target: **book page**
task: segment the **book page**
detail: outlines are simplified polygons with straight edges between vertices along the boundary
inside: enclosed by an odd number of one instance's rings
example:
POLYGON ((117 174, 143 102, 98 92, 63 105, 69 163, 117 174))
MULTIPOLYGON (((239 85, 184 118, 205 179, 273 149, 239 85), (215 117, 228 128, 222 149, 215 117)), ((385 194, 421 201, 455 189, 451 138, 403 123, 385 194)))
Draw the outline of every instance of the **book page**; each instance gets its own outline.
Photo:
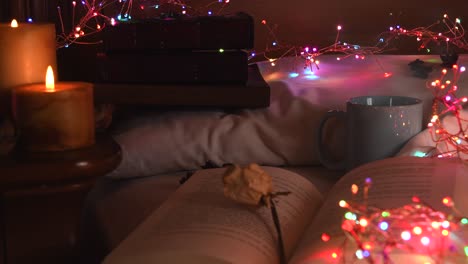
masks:
MULTIPOLYGON (((290 263, 339 263, 331 257, 333 252, 341 252, 345 247, 345 238, 341 226, 346 209, 340 208, 338 204, 340 200, 344 200, 362 202, 362 189, 366 178, 372 178, 372 184, 369 190, 368 204, 381 208, 395 208, 411 203, 412 196, 418 196, 421 200, 430 205, 435 209, 449 213, 450 209, 442 204, 442 199, 447 196, 451 196, 462 213, 468 214, 468 192, 461 190, 468 185, 468 174, 464 175, 467 171, 463 164, 458 159, 447 159, 404 157, 398 157, 370 163, 355 169, 343 176, 331 190, 326 200, 302 238, 290 263), (351 184, 357 184, 360 188, 359 194, 353 195, 351 191, 351 184), (322 232, 330 235, 332 239, 326 243, 321 240, 322 232)), ((428 256, 416 256, 412 263, 433 263, 427 260, 428 256)), ((407 258, 405 263, 410 263, 407 258)))
MULTIPOLYGON (((151 215, 105 259, 104 263, 110 264, 119 263, 207 263, 243 263, 270 264, 279 263, 277 238, 270 210, 264 206, 251 206, 237 203, 224 196, 222 178, 225 168, 198 171, 185 183, 158 209, 151 215)), ((274 191, 291 191, 289 195, 275 198, 287 255, 291 255, 292 250, 299 239, 303 231, 323 201, 323 197, 309 181, 300 175, 279 168, 269 167, 262 168, 273 177, 274 191)))

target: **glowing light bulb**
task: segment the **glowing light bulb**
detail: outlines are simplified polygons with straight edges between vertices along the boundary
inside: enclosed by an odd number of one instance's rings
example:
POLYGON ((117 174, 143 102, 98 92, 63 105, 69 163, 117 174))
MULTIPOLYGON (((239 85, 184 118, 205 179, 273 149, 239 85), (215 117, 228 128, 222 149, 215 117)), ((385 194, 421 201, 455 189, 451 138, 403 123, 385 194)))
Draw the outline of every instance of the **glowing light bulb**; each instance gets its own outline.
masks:
POLYGON ((323 233, 321 236, 322 241, 326 242, 330 240, 330 235, 326 234, 328 233, 323 233))
POLYGON ((339 206, 343 208, 346 207, 347 207, 348 204, 347 203, 345 200, 341 200, 340 202, 339 200, 339 206))
POLYGON ((341 24, 340 26, 339 24, 337 27, 337 30, 341 30, 342 28, 341 24))
POLYGON ((463 66, 460 68, 460 72, 465 72, 466 70, 465 66, 463 66))
POLYGON ((13 19, 11 22, 10 26, 13 28, 18 28, 18 23, 16 19, 13 19))
MULTIPOLYGON (((338 255, 336 252, 333 252, 331 255, 332 258, 335 259, 339 256, 338 255)), ((467 253, 467 255, 468 255, 468 254, 467 253)))
POLYGON ((368 250, 364 250, 362 253, 364 258, 368 258, 370 256, 370 252, 368 250))
POLYGON ((443 232, 441 232, 443 236, 448 236, 449 235, 449 231, 445 229, 443 230, 441 231, 443 232))
POLYGON ((442 199, 442 203, 447 206, 453 206, 453 200, 449 197, 445 197, 442 199))
POLYGON ((423 234, 422 233, 422 228, 418 226, 417 226, 413 228, 413 233, 417 235, 423 234))
POLYGON ((363 251, 359 249, 357 250, 356 250, 355 254, 358 259, 363 259, 364 258, 363 253, 363 251))
POLYGON ((388 229, 389 226, 387 222, 382 222, 379 224, 379 228, 384 231, 388 229))
POLYGON ((344 219, 352 220, 356 220, 357 218, 357 217, 354 213, 350 212, 346 212, 344 216, 346 218, 344 219))
POLYGON ((371 250, 372 249, 372 245, 371 244, 367 242, 368 243, 365 243, 363 244, 363 248, 367 250, 371 250))
POLYGON ((359 220, 359 224, 363 227, 367 227, 368 225, 368 220, 364 218, 362 218, 359 220))
POLYGON ((411 238, 411 233, 408 231, 403 231, 401 234, 401 238, 406 241, 410 240, 411 238))
POLYGON ((423 244, 424 246, 428 246, 430 244, 430 240, 429 238, 424 236, 425 237, 422 237, 420 241, 422 245, 423 244))
POLYGON ((449 228, 450 226, 450 222, 446 220, 444 220, 441 224, 442 227, 445 228, 449 228))
POLYGON ((54 76, 54 75, 52 67, 49 65, 47 68, 45 81, 46 91, 48 92, 52 92, 55 90, 55 86, 54 81, 55 83, 54 76))
POLYGON ((359 189, 358 185, 354 184, 352 184, 351 189, 352 194, 357 194, 359 189))

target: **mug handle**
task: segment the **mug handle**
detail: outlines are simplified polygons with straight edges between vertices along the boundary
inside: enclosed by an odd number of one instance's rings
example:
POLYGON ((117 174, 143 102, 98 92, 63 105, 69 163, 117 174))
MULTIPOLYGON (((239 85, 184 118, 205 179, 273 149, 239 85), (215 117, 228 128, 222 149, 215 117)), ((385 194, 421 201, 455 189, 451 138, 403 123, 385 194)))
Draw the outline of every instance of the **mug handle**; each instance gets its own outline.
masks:
POLYGON ((341 160, 331 160, 329 156, 329 150, 326 149, 326 145, 323 141, 323 129, 325 125, 330 118, 337 118, 345 120, 346 116, 346 112, 339 110, 332 110, 327 112, 320 122, 318 131, 317 136, 317 143, 318 149, 317 147, 318 156, 320 163, 324 166, 329 169, 338 170, 344 170, 346 165, 345 159, 341 160))

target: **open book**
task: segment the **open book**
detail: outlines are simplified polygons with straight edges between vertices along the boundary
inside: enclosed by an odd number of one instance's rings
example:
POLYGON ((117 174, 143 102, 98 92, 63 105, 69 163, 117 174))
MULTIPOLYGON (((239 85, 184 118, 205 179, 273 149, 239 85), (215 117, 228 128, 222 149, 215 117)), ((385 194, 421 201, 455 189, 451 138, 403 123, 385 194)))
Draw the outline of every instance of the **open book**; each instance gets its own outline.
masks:
MULTIPOLYGON (((264 206, 254 207, 236 203, 223 196, 222 176, 225 168, 198 171, 158 208, 105 259, 104 263, 110 264, 125 263, 197 263, 272 264, 279 263, 279 258, 276 234, 270 210, 264 206)), ((468 167, 458 159, 440 159, 405 157, 397 157, 367 164, 351 171, 341 178, 324 198, 311 182, 300 175, 280 168, 270 167, 262 167, 273 177, 274 191, 291 191, 289 195, 275 198, 281 225, 286 254, 290 263, 340 263, 329 255, 334 250, 339 250, 344 237, 341 227, 344 210, 338 206, 338 201, 352 199, 350 189, 352 184, 362 185, 367 177, 372 177, 372 187, 369 192, 369 203, 382 208, 394 208, 410 203, 414 194, 438 210, 446 210, 441 202, 443 197, 451 195, 461 213, 468 213, 468 194, 465 190, 468 185, 468 167), (331 235, 332 239, 325 243, 320 239, 323 232, 331 235)), ((396 263, 435 263, 424 256, 406 256, 405 261, 396 263)))

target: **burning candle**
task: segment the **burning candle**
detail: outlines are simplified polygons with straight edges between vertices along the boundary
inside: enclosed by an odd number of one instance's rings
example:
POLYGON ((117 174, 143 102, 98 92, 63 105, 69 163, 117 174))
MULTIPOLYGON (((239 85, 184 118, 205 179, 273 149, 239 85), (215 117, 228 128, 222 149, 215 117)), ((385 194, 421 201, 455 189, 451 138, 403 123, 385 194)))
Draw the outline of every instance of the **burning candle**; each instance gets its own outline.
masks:
POLYGON ((10 92, 13 87, 25 84, 43 82, 43 71, 49 64, 56 69, 56 41, 55 26, 51 24, 18 23, 15 19, 10 23, 0 24, 0 113, 10 112, 11 108, 11 94, 10 92))
POLYGON ((13 113, 20 135, 18 146, 22 149, 33 152, 46 151, 58 151, 82 148, 94 144, 95 140, 93 97, 93 89, 92 84, 81 82, 63 82, 55 83, 52 66, 47 68, 46 83, 32 84, 15 87, 12 91, 13 101, 13 113))

